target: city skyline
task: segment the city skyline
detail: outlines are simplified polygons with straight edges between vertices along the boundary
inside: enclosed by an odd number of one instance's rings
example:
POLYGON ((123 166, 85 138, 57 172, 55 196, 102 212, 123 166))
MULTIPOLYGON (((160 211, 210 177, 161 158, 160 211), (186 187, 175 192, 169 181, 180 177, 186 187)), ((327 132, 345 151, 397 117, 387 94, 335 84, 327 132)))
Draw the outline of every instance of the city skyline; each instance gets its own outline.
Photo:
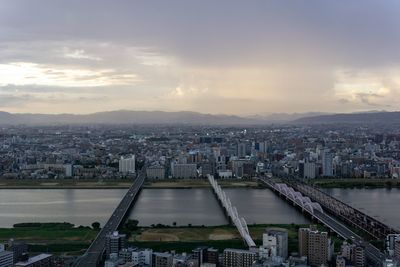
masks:
POLYGON ((400 87, 400 36, 398 32, 400 3, 394 1, 376 2, 372 1, 352 2, 333 1, 322 3, 315 1, 300 2, 280 1, 250 2, 220 1, 183 2, 179 1, 131 2, 125 1, 115 4, 105 1, 71 1, 65 2, 43 1, 39 4, 26 1, 3 1, 0 5, 0 110, 19 113, 72 113, 83 114, 111 110, 130 110, 195 111, 203 113, 244 115, 278 113, 313 112, 346 113, 373 110, 399 111, 400 87))

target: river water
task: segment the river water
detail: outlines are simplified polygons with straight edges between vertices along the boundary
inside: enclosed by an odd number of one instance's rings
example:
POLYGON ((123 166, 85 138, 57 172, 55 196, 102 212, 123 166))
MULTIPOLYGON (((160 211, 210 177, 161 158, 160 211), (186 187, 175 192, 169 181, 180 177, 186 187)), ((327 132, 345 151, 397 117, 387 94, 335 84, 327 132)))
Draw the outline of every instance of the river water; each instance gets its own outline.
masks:
MULTIPOLYGON (((0 227, 12 227, 14 223, 29 222, 70 222, 77 225, 90 225, 94 220, 104 224, 125 193, 126 189, 55 189, 51 190, 31 189, 9 189, 0 191, 0 227)), ((158 223, 172 225, 174 221, 179 225, 220 225, 228 223, 211 189, 142 189, 137 201, 130 214, 130 218, 139 220, 139 224, 145 226, 158 223)), ((309 223, 307 219, 297 210, 278 197, 268 189, 225 189, 226 194, 230 197, 232 204, 236 206, 240 215, 244 217, 249 224, 256 223, 309 223)), ((329 189, 328 191, 341 199, 354 205, 373 215, 377 215, 388 223, 399 228, 400 216, 400 210, 398 206, 400 202, 400 189, 389 190, 383 189, 329 189)))

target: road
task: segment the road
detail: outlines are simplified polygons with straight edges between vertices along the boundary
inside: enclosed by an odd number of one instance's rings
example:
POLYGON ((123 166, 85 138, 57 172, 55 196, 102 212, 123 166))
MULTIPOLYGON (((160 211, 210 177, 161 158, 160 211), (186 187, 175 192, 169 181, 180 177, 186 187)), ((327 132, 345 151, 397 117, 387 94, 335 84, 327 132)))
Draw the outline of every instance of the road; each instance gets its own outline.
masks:
POLYGON ((329 215, 320 212, 316 210, 314 212, 314 217, 318 219, 322 223, 327 226, 339 235, 357 245, 365 247, 366 257, 371 261, 375 263, 375 266, 382 266, 386 258, 384 254, 375 247, 356 234, 347 227, 329 215))
POLYGON ((104 252, 105 248, 106 239, 106 235, 113 232, 117 230, 122 223, 126 215, 135 199, 135 198, 143 184, 145 179, 144 171, 140 171, 135 181, 123 198, 105 225, 101 230, 97 236, 84 255, 76 262, 75 267, 94 267, 98 266, 104 252))

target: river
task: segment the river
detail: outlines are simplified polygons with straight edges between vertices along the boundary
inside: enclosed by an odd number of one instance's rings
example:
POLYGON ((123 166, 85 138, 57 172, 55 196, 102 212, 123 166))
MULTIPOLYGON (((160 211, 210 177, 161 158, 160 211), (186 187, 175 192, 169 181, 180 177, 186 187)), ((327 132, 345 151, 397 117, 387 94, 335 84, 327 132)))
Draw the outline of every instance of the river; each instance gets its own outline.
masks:
MULTIPOLYGON (((29 222, 68 222, 78 225, 90 225, 94 220, 104 224, 125 193, 126 189, 54 189, 50 190, 32 189, 1 189, 0 194, 0 227, 12 227, 14 223, 29 222)), ((195 189, 143 189, 140 194, 136 203, 131 211, 130 218, 139 220, 139 225, 146 226, 159 223, 172 225, 175 221, 178 225, 222 225, 228 223, 211 189, 195 189)), ((236 206, 240 215, 244 217, 249 224, 257 223, 262 224, 283 223, 287 224, 292 223, 301 224, 310 222, 302 214, 277 196, 268 189, 244 189, 230 188, 224 190, 231 200, 232 204, 236 206)), ((379 216, 378 218, 393 226, 400 228, 400 214, 398 206, 400 202, 400 189, 325 189, 330 193, 339 198, 370 214, 379 216)))

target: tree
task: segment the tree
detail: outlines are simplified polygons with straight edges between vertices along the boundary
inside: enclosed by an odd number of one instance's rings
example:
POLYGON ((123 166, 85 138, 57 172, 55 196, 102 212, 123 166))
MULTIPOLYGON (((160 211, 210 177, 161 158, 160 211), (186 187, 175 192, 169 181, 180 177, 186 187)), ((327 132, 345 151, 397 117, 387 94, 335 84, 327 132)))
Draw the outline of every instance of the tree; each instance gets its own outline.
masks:
POLYGON ((173 222, 173 226, 176 227, 177 225, 177 223, 175 222, 173 222))
POLYGON ((139 221, 137 220, 130 220, 129 218, 125 224, 125 229, 130 232, 136 231, 138 229, 138 225, 139 221))
POLYGON ((92 226, 93 229, 98 230, 100 229, 100 223, 98 222, 93 222, 91 226, 92 226))

